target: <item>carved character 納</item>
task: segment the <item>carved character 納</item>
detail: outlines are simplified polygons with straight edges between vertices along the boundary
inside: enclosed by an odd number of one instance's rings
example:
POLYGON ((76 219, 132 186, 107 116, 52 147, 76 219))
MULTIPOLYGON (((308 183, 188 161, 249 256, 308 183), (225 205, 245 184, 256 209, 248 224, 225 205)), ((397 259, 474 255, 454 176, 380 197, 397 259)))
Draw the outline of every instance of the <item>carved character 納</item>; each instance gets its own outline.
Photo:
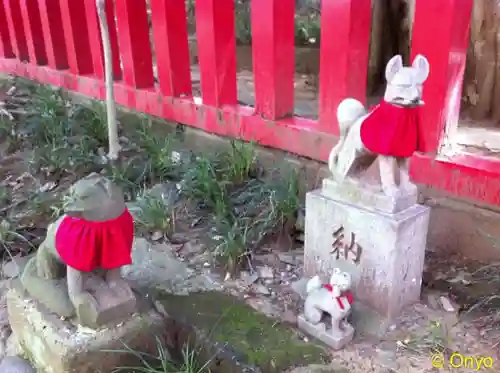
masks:
POLYGON ((346 260, 350 257, 350 253, 354 255, 353 263, 359 264, 361 256, 362 250, 361 246, 356 242, 355 233, 351 232, 350 242, 346 245, 345 238, 345 231, 343 226, 342 226, 334 231, 333 235, 334 241, 332 245, 333 250, 330 253, 335 255, 337 260, 342 258, 346 260))

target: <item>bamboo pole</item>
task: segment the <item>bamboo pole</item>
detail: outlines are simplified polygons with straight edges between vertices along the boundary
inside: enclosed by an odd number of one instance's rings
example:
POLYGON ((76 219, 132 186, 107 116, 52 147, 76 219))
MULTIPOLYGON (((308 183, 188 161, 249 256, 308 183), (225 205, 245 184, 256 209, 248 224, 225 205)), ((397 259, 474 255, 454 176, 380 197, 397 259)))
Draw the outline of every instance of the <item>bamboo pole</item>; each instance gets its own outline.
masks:
POLYGON ((111 45, 108 26, 106 14, 106 0, 96 0, 96 6, 100 25, 104 56, 104 68, 106 97, 106 105, 108 134, 109 148, 108 159, 113 160, 117 160, 121 149, 118 136, 118 128, 116 114, 116 105, 114 97, 114 90, 113 67, 112 60, 111 45))

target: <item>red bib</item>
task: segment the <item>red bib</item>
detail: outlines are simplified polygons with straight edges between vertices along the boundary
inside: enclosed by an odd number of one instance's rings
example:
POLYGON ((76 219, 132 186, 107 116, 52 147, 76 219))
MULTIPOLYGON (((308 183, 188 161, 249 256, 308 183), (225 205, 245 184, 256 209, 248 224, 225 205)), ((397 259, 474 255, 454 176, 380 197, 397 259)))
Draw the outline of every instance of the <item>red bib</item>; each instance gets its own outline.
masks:
POLYGON ((131 253, 134 235, 134 224, 133 219, 128 209, 125 209, 122 215, 114 219, 101 222, 93 222, 78 218, 66 216, 58 227, 56 234, 56 249, 64 263, 69 266, 80 271, 89 272, 99 268, 108 270, 131 264, 131 253))
POLYGON ((371 112, 363 121, 360 132, 362 142, 367 149, 376 154, 387 156, 410 158, 420 147, 419 139, 420 137, 420 107, 402 107, 394 105, 383 100, 380 104, 375 107, 371 112))
MULTIPOLYGON (((354 300, 351 292, 349 291, 348 291, 341 293, 342 294, 338 297, 336 297, 336 299, 340 308, 344 310, 344 306, 342 302, 342 298, 345 297, 350 305, 351 304, 352 304, 354 300)), ((333 290, 333 286, 330 284, 326 284, 322 286, 327 289, 330 292, 334 291, 333 290)))

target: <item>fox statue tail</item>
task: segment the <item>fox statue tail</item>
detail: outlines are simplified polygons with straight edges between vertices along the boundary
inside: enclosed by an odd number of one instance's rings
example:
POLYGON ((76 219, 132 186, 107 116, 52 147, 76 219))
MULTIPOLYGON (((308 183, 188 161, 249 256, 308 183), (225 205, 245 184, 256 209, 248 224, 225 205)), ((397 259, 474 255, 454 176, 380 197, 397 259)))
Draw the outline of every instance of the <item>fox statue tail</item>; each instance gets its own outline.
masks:
POLYGON ((320 289, 323 285, 319 277, 319 276, 316 275, 307 282, 306 287, 306 294, 310 294, 312 292, 320 289))
POLYGON ((330 170, 334 170, 338 154, 342 148, 350 128, 358 119, 367 114, 367 110, 361 102, 355 99, 347 98, 340 103, 337 109, 337 118, 339 125, 339 141, 330 153, 328 165, 330 170))

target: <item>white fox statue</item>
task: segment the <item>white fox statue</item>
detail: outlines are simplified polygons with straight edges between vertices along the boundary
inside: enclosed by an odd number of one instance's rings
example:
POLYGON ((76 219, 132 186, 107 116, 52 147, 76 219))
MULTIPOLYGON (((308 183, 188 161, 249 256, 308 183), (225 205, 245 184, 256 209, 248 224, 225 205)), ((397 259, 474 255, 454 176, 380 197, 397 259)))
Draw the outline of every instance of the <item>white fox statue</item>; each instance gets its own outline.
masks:
POLYGON ((304 316, 307 321, 313 325, 317 325, 323 321, 323 317, 325 313, 331 315, 331 326, 327 331, 334 336, 342 336, 351 332, 352 326, 348 323, 347 318, 351 311, 351 306, 353 302, 353 298, 350 289, 353 282, 349 273, 340 271, 340 269, 335 268, 328 284, 323 284, 318 276, 313 277, 307 282, 306 289, 306 297, 304 307, 304 316))
POLYGON ((386 195, 391 196, 397 195, 400 191, 412 185, 408 173, 408 160, 420 147, 421 143, 420 126, 420 108, 423 104, 422 97, 423 83, 427 80, 430 69, 427 59, 421 55, 416 56, 411 67, 403 67, 402 56, 396 55, 387 64, 385 74, 387 85, 383 100, 369 113, 362 103, 352 98, 348 98, 342 101, 337 109, 337 117, 340 129, 340 138, 338 143, 332 150, 329 157, 329 168, 335 180, 342 181, 349 176, 353 179, 359 178, 360 174, 368 169, 375 160, 380 156, 380 174, 382 190, 386 195), (395 168, 399 169, 399 185, 396 181, 395 168))

